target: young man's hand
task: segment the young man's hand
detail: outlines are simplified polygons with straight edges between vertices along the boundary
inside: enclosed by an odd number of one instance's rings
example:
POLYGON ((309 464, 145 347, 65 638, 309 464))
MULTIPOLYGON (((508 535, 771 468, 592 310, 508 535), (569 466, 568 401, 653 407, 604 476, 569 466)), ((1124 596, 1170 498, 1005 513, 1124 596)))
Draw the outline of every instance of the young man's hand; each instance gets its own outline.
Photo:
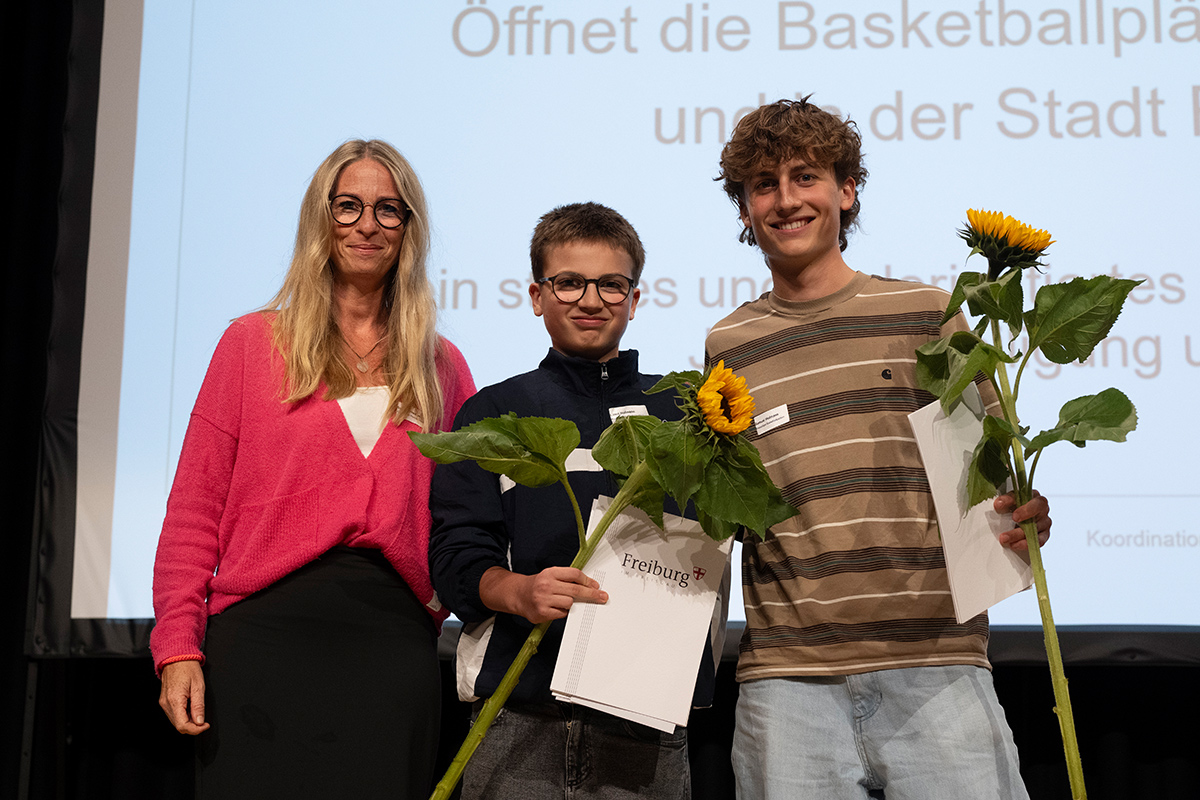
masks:
MULTIPOLYGON (((1051 520, 1049 516, 1049 505, 1047 500, 1034 490, 1032 499, 1023 506, 1015 507, 1015 497, 1010 493, 999 496, 994 500, 994 508, 997 513, 1006 514, 1011 512, 1013 522, 1018 525, 1023 521, 1032 519, 1036 522, 1039 544, 1045 545, 1050 535, 1051 520)), ((999 542, 1017 552, 1027 552, 1028 544, 1023 530, 1018 527, 999 535, 999 542)))
POLYGON ((490 609, 521 616, 536 624, 565 617, 574 602, 606 603, 609 595, 600 590, 598 582, 588 577, 580 570, 569 567, 550 567, 535 575, 523 575, 511 572, 501 567, 492 567, 485 572, 480 581, 479 592, 481 600, 490 609))

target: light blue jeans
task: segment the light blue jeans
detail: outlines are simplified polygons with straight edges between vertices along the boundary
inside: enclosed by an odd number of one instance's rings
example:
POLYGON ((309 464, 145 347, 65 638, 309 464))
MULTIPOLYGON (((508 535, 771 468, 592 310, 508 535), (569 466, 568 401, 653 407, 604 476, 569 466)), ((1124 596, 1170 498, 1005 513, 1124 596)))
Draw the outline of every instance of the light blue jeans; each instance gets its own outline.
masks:
POLYGON ((885 670, 851 676, 759 679, 740 685, 732 756, 739 800, 860 800, 884 797, 888 800, 1028 800, 1020 774, 1016 749, 988 670, 973 666, 947 666, 885 670))

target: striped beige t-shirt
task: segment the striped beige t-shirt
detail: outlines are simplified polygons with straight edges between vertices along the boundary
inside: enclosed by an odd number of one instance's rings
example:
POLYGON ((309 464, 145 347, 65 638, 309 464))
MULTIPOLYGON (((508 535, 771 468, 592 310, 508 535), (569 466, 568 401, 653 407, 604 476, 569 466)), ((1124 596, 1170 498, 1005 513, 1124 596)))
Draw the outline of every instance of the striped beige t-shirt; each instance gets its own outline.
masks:
MULTIPOLYGON (((775 426, 746 432, 759 449, 769 474, 801 514, 771 529, 764 542, 749 536, 743 550, 743 586, 747 625, 740 647, 738 681, 770 677, 849 674, 912 666, 971 664, 987 667, 987 618, 982 614, 961 625, 955 620, 930 490, 907 415, 936 398, 917 387, 914 376, 915 348, 944 334, 938 326, 949 297, 943 289, 858 273, 848 286, 826 299, 791 303, 769 294, 740 307, 712 329, 706 343, 706 356, 745 377, 759 414, 774 410, 775 426)), ((961 316, 947 324, 945 333, 966 327, 961 316)), ((988 404, 996 399, 987 385, 981 389, 988 404)))

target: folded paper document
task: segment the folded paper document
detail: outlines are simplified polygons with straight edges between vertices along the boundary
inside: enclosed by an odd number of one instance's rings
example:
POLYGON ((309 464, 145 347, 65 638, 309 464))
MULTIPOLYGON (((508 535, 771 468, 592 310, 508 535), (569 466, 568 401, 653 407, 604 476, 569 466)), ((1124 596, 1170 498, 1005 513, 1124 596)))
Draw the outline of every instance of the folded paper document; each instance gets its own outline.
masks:
POLYGON ((1011 517, 995 513, 991 499, 968 508, 966 490, 967 468, 975 448, 982 436, 983 404, 977 389, 972 384, 964 392, 962 401, 948 418, 936 402, 908 415, 924 463, 936 510, 956 618, 961 624, 1006 598, 1029 587, 1032 582, 1032 573, 1026 557, 1000 544, 997 536, 1013 527, 1011 517))
MULTIPOLYGON (((590 707, 668 732, 687 723, 700 659, 709 656, 708 642, 714 630, 722 634, 728 593, 729 541, 719 543, 704 535, 696 521, 665 514, 665 533, 640 510, 631 506, 614 520, 584 570, 610 595, 606 605, 576 603, 570 612, 550 688, 557 699, 590 707)), ((612 500, 602 496, 593 504, 588 530, 595 526, 612 500)))

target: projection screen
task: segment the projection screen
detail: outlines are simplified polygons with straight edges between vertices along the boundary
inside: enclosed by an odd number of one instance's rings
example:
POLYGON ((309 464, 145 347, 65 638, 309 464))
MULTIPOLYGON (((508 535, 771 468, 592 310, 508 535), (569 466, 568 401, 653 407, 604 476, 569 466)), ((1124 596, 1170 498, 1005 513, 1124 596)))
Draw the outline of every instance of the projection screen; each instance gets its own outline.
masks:
MULTIPOLYGON (((1142 280, 1108 340, 1086 364, 1061 366, 1035 358, 1020 401, 1034 431, 1053 425, 1062 402, 1112 386, 1122 388, 1138 406, 1139 426, 1126 443, 1052 449, 1038 470, 1039 486, 1052 499, 1053 537, 1045 552, 1057 622, 1069 626, 1199 626, 1200 611, 1190 587, 1200 566, 1199 492, 1190 466, 1200 435, 1180 418, 1200 364, 1195 292, 1200 290, 1191 219, 1200 199, 1200 7, 1176 0, 954 3, 931 0, 835 2, 553 2, 525 6, 486 0, 444 3, 181 2, 107 3, 80 387, 72 620, 144 620, 152 616, 150 585, 155 545, 188 416, 213 348, 230 319, 261 307, 276 292, 288 263, 302 192, 321 159, 347 137, 387 138, 415 164, 428 194, 435 235, 431 270, 443 333, 462 349, 480 386, 535 367, 549 342, 527 299, 529 235, 539 216, 560 203, 590 200, 613 206, 638 228, 648 252, 640 305, 623 344, 640 350, 646 371, 698 368, 707 327, 771 286, 759 251, 738 243, 738 215, 714 180, 722 144, 736 120, 762 102, 802 96, 857 121, 871 175, 862 190, 862 222, 844 256, 858 270, 950 287, 963 269, 983 269, 956 235, 968 207, 1000 210, 1053 233, 1046 271, 1028 275, 1026 290, 1076 276, 1111 274, 1142 280)), ((1036 600, 1027 592, 992 609, 994 625, 1036 625, 1036 600)))

